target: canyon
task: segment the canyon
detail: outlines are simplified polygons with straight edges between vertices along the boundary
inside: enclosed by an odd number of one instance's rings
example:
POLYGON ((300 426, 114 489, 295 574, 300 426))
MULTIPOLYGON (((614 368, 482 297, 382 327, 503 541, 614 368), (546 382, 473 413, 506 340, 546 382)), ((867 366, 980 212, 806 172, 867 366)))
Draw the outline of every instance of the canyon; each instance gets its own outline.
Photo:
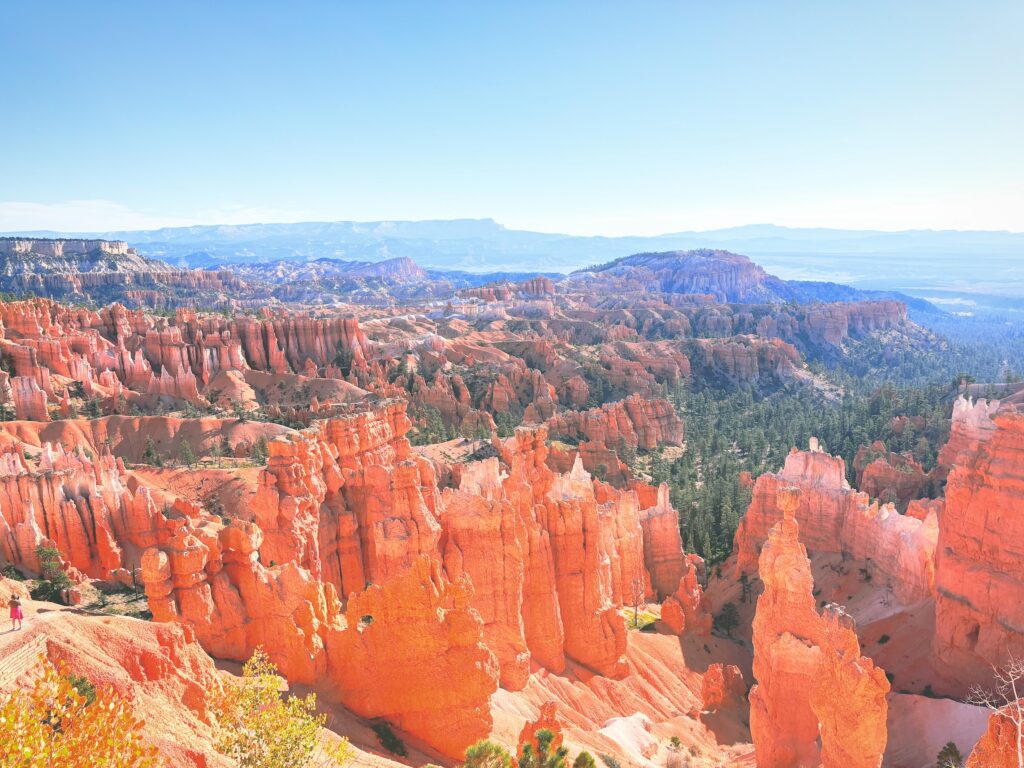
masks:
MULTIPOLYGON (((971 685, 991 685, 991 668, 1024 651, 1018 515, 1024 500, 1024 413, 1014 401, 954 400, 947 436, 932 469, 878 441, 865 441, 849 464, 814 441, 745 485, 749 494, 725 558, 709 562, 683 545, 700 509, 678 503, 678 489, 656 479, 657 465, 686 453, 690 426, 679 403, 687 386, 828 397, 831 391, 817 370, 883 338, 913 347, 932 343, 896 300, 818 303, 736 254, 711 251, 637 256, 560 279, 540 276, 461 286, 400 259, 380 265, 329 260, 212 272, 155 265, 122 242, 9 240, 0 255, 36 267, 7 277, 41 297, 0 301, 0 563, 0 596, 25 596, 31 633, 0 638, 5 654, 35 649, 135 698, 140 715, 154 717, 164 699, 175 701, 173 716, 148 735, 176 765, 222 765, 210 736, 209 697, 221 678, 262 648, 294 690, 315 690, 366 766, 403 761, 373 740, 371 726, 385 723, 410 745, 406 764, 460 765, 468 746, 490 737, 514 751, 543 727, 552 728, 574 756, 584 749, 632 767, 668 764, 684 751, 692 766, 907 766, 934 763, 936 749, 905 725, 924 712, 951 731, 973 767, 1002 764, 1011 743, 1006 721, 961 703, 971 685), (42 573, 41 548, 54 548, 72 585, 64 599, 86 608, 48 608, 17 580, 42 573), (143 590, 149 620, 102 614, 97 589, 143 590), (120 301, 96 306, 66 302, 116 295, 120 301), (963 708, 959 721, 938 713, 943 702, 963 708)), ((25 683, 25 670, 0 670, 0 688, 25 683)))

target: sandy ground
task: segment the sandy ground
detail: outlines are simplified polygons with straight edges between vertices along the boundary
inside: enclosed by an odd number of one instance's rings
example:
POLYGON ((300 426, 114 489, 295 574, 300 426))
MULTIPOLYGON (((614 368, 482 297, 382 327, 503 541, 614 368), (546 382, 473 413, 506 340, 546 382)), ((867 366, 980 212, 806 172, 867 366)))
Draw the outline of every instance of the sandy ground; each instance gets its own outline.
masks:
POLYGON ((684 639, 663 632, 629 632, 627 658, 630 674, 619 682, 595 675, 573 664, 560 675, 537 669, 522 692, 497 691, 492 701, 496 738, 511 747, 525 723, 535 718, 542 703, 555 700, 571 756, 583 748, 596 755, 611 754, 624 765, 663 766, 669 759, 671 737, 678 737, 693 768, 745 764, 742 758, 750 752, 746 710, 709 717, 702 713, 701 685, 703 672, 714 660, 735 663, 743 660, 744 651, 737 643, 718 637, 684 639))

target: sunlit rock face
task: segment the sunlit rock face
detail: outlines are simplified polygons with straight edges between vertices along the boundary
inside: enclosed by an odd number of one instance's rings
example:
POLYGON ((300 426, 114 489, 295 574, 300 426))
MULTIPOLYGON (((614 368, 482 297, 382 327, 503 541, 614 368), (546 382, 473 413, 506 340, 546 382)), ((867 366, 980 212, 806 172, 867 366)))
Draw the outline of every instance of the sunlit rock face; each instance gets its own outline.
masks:
POLYGON ((900 510, 906 510, 910 501, 918 498, 929 484, 929 479, 919 464, 910 456, 887 451, 883 443, 877 441, 870 446, 862 446, 858 451, 853 462, 857 487, 872 498, 885 502, 896 503, 900 510))
POLYGON ((888 682, 883 671, 861 654, 854 623, 839 606, 828 606, 822 616, 816 611, 810 563, 799 539, 800 528, 796 515, 802 493, 796 486, 779 489, 776 501, 784 518, 773 526, 759 557, 759 574, 765 589, 758 599, 753 628, 755 686, 750 690, 751 730, 759 768, 787 768, 820 765, 833 768, 852 765, 865 768, 878 768, 885 748, 888 682))
POLYGON ((705 567, 703 559, 693 553, 686 556, 684 573, 680 579, 676 592, 666 598, 662 604, 661 618, 666 627, 677 634, 689 634, 706 637, 711 632, 713 620, 711 600, 704 595, 701 582, 705 567))
POLYGON ((732 664, 712 663, 705 672, 702 681, 702 698, 704 710, 710 712, 716 712, 722 710, 736 710, 741 707, 746 697, 746 686, 739 668, 732 664))
POLYGON ((1021 727, 1014 723, 1015 705, 1011 704, 999 711, 991 714, 986 731, 974 747, 966 763, 966 768, 1018 768, 1020 764, 1020 755, 1018 747, 1024 737, 1021 732, 1021 727))
POLYGON ((511 691, 526 686, 533 663, 560 673, 570 660, 606 677, 619 678, 627 674, 624 605, 655 596, 651 573, 683 586, 692 626, 710 628, 710 612, 699 603, 700 587, 682 552, 676 514, 665 491, 635 482, 623 490, 593 479, 578 458, 567 473, 553 471, 547 463, 546 427, 521 427, 508 440, 494 442, 495 457, 443 468, 446 486, 440 491, 434 465, 409 449, 404 402, 386 401, 282 435, 269 443, 269 457, 247 511, 252 520, 223 521, 195 510, 168 522, 168 533, 151 544, 142 557, 142 573, 155 619, 186 623, 213 655, 242 660, 261 645, 290 679, 312 683, 327 681, 325 693, 366 717, 386 717, 451 756, 488 732, 490 724, 486 701, 499 683, 511 691), (379 669, 408 667, 393 687, 379 683, 379 669))
POLYGON ((101 456, 91 456, 81 449, 71 452, 45 443, 34 464, 30 464, 21 452, 10 450, 0 455, 0 555, 6 562, 33 572, 40 571, 35 548, 48 543, 57 547, 73 574, 103 579, 124 579, 129 569, 138 563, 138 553, 167 535, 168 522, 153 500, 149 489, 130 482, 123 462, 107 453, 101 456))
POLYGON ((851 489, 845 478, 845 461, 821 451, 814 440, 809 451, 791 451, 781 473, 761 475, 755 483, 751 504, 738 529, 734 541, 738 573, 752 573, 756 566, 758 553, 770 529, 783 516, 777 502, 779 490, 792 485, 802 490, 795 514, 801 528, 802 542, 813 551, 846 554, 858 559, 871 559, 873 566, 881 575, 879 581, 889 587, 902 602, 909 603, 929 597, 934 591, 935 549, 938 532, 938 517, 929 509, 923 519, 900 515, 894 505, 873 503, 867 495, 851 489))
POLYGON ((944 511, 940 518, 936 578, 936 631, 933 648, 945 674, 964 685, 989 682, 991 665, 1003 665, 1011 654, 1019 657, 1024 651, 1024 487, 1024 415, 1012 405, 993 411, 990 404, 968 405, 964 402, 954 411, 954 429, 949 440, 957 442, 942 453, 953 458, 946 485, 944 511))

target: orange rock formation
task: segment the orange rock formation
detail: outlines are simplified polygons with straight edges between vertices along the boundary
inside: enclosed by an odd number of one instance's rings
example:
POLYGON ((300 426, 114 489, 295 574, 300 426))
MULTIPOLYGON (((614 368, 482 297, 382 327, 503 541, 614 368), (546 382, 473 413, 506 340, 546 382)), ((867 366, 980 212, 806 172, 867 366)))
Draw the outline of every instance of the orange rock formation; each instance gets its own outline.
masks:
POLYGON ((828 606, 823 617, 816 612, 809 560, 799 538, 797 515, 801 492, 798 487, 779 488, 777 501, 783 519, 772 528, 760 555, 759 572, 765 589, 758 599, 753 628, 755 686, 750 690, 751 728, 759 768, 788 768, 821 765, 825 768, 878 768, 885 748, 888 682, 883 671, 861 655, 853 621, 839 606, 828 606))
POLYGON ((675 593, 666 598, 662 604, 661 619, 668 628, 677 634, 687 633, 702 636, 710 634, 712 626, 712 607, 709 599, 704 596, 699 577, 704 571, 704 560, 695 554, 688 554, 686 558, 686 566, 675 593))
POLYGON ((1021 567, 1024 557, 1019 543, 1024 535, 1024 522, 1020 513, 1024 500, 1024 414, 1009 404, 995 411, 984 400, 972 407, 962 400, 954 411, 954 425, 950 440, 958 444, 943 450, 944 457, 954 456, 947 481, 944 510, 940 519, 936 573, 936 628, 933 649, 946 674, 964 685, 988 682, 991 666, 1004 664, 1009 654, 1024 655, 1024 573, 1021 567))
POLYGON ((746 697, 746 686, 739 668, 732 664, 712 663, 703 675, 702 686, 702 698, 704 711, 714 712, 724 709, 735 709, 741 706, 746 697))
POLYGON ((869 447, 862 446, 858 451, 853 461, 857 487, 871 497, 884 502, 897 503, 901 510, 905 510, 911 500, 918 498, 929 482, 927 475, 912 457, 887 451, 883 443, 877 441, 869 447))
POLYGON ((1011 704, 1002 710, 994 713, 990 716, 987 729, 975 746, 966 763, 966 768, 1019 768, 1024 751, 1024 733, 1014 722, 1014 716, 1020 717, 1016 711, 1011 712, 1017 705, 1011 704))
POLYGON ((213 655, 243 660, 260 644, 290 680, 327 684, 326 693, 365 717, 385 717, 453 757, 488 729, 486 700, 499 681, 512 691, 525 685, 533 662, 557 672, 570 660, 614 679, 625 675, 626 630, 620 609, 638 589, 644 597, 653 593, 650 567, 662 580, 678 572, 683 559, 677 517, 664 492, 640 484, 620 490, 594 480, 577 461, 569 473, 559 474, 548 468, 545 427, 519 428, 511 439, 494 443, 499 456, 450 468, 452 485, 439 494, 432 464, 410 451, 404 402, 386 401, 375 406, 363 406, 270 441, 270 458, 247 511, 252 520, 234 519, 229 523, 188 507, 158 522, 142 557, 142 574, 155 620, 186 623, 213 655), (380 669, 402 669, 391 686, 380 683, 380 669))
POLYGON ((563 739, 561 724, 557 717, 557 701, 547 701, 540 706, 540 711, 536 720, 526 722, 516 742, 520 752, 523 744, 531 744, 536 755, 539 749, 536 737, 537 732, 541 730, 550 730, 554 735, 549 748, 552 752, 562 745, 563 739))
POLYGON ((893 505, 882 505, 851 489, 845 477, 845 462, 819 450, 813 439, 810 451, 791 451, 781 472, 759 476, 754 488, 751 504, 736 533, 734 547, 737 554, 737 572, 753 573, 759 551, 771 528, 783 516, 777 502, 779 490, 792 485, 803 490, 796 513, 805 546, 814 551, 847 554, 858 559, 869 559, 882 578, 878 582, 891 586, 896 596, 905 604, 926 598, 934 592, 935 549, 939 523, 933 513, 922 520, 899 514, 893 505))

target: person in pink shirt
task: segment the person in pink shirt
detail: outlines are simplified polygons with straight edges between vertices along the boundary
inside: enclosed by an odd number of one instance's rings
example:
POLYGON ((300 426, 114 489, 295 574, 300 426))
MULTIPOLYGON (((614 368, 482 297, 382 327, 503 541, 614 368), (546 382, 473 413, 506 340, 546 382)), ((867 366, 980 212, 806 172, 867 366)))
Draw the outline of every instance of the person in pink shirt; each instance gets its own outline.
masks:
POLYGON ((10 608, 10 615, 12 630, 18 629, 18 630, 22 629, 23 612, 20 599, 15 595, 10 598, 9 604, 10 608))

